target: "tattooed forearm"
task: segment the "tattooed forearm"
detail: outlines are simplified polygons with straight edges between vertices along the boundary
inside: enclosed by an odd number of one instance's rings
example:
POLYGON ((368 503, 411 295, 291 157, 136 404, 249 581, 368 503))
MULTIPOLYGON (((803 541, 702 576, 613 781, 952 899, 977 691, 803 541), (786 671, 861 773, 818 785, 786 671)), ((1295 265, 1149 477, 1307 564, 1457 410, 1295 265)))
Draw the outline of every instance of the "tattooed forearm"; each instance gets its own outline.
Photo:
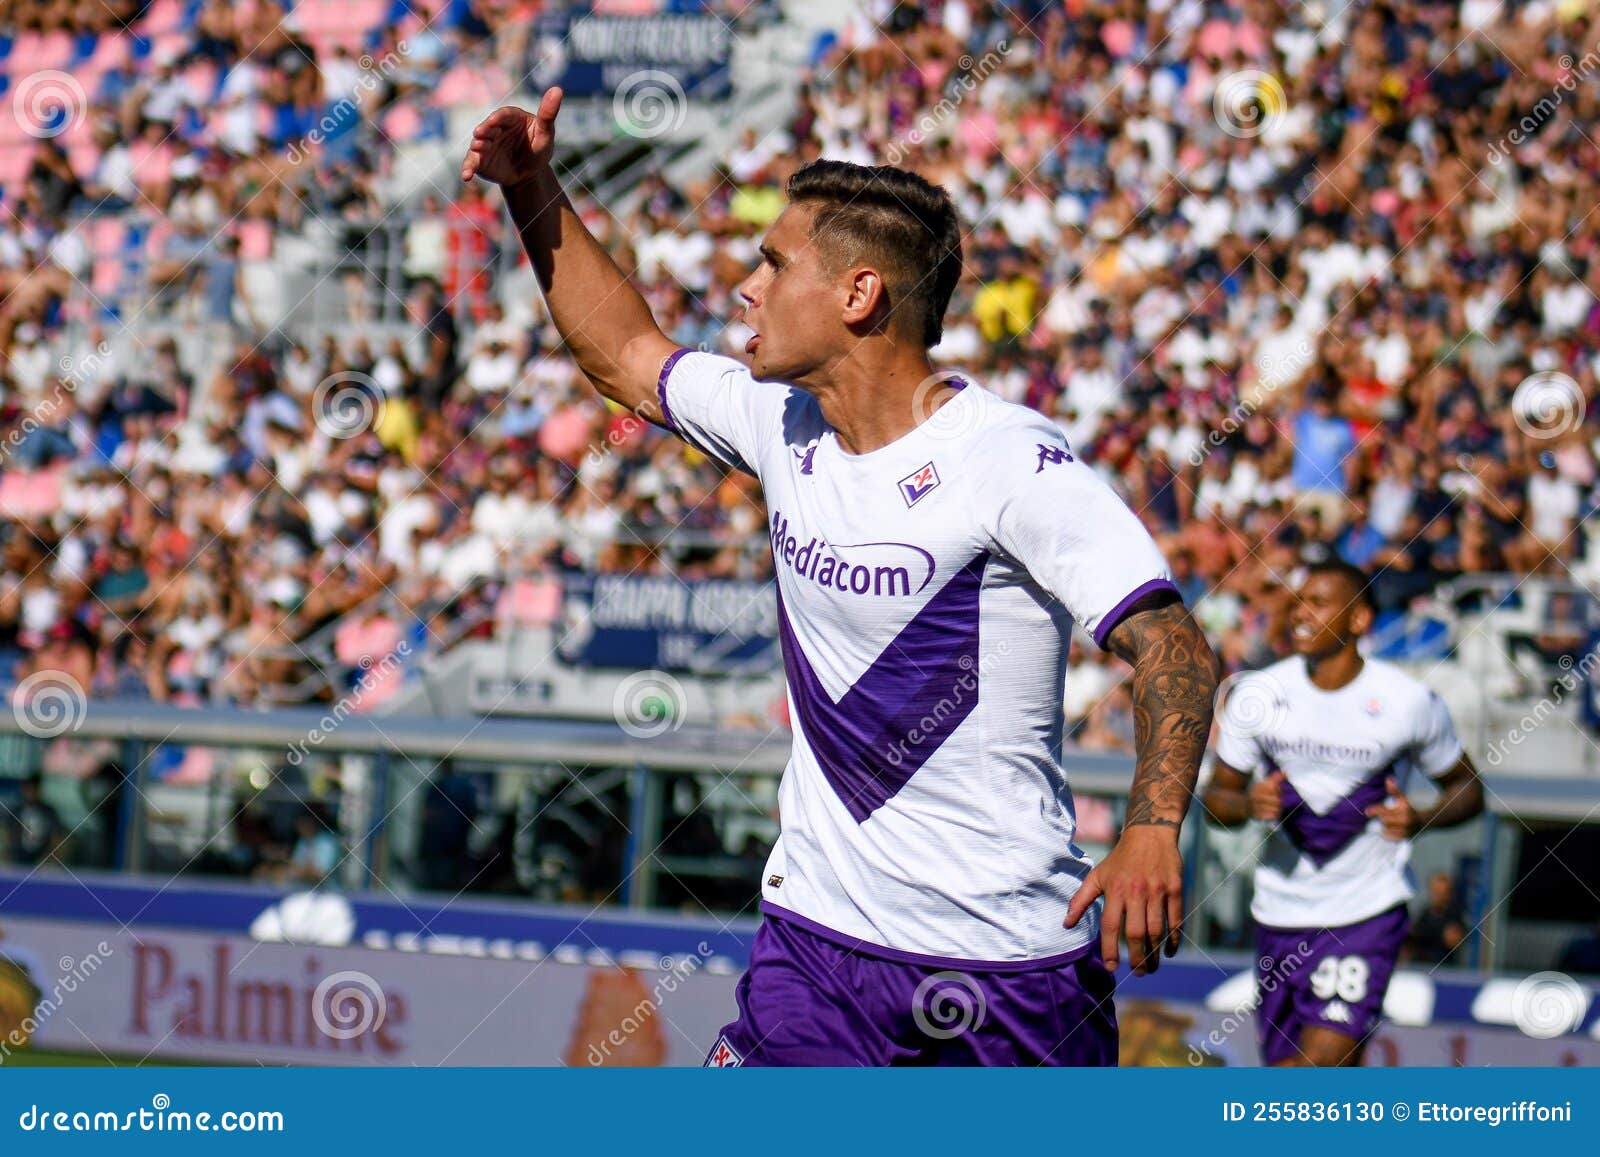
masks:
POLYGON ((1219 675, 1217 660, 1199 627, 1180 603, 1172 601, 1130 614, 1108 635, 1107 649, 1133 666, 1132 688, 1137 766, 1128 804, 1125 826, 1147 825, 1180 826, 1188 810, 1211 725, 1214 697, 1219 675))

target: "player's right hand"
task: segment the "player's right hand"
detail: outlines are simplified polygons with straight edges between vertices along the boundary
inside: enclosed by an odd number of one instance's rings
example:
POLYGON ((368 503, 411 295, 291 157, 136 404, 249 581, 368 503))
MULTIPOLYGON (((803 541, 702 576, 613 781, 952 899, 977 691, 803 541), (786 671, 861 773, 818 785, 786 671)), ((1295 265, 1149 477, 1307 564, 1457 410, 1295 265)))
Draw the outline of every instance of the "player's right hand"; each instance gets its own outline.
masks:
POLYGON ((463 182, 478 177, 504 187, 514 186, 532 179, 552 162, 555 140, 555 122, 563 97, 562 89, 552 88, 545 92, 535 114, 509 105, 496 109, 476 126, 460 174, 463 182))
POLYGON ((1286 778, 1285 773, 1280 770, 1258 780, 1250 787, 1248 795, 1251 815, 1254 819, 1275 824, 1281 817, 1283 812, 1282 795, 1282 785, 1286 778))

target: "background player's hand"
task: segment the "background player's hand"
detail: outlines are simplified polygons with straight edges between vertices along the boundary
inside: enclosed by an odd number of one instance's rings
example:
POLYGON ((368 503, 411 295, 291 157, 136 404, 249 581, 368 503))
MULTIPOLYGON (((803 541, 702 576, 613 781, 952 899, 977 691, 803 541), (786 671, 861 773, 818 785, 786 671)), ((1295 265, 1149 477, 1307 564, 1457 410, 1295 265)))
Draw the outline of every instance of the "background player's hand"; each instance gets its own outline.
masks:
POLYGON ((1420 827, 1419 817, 1416 810, 1401 790, 1396 779, 1391 776, 1385 781, 1389 796, 1384 803, 1367 808, 1366 815, 1380 819, 1382 823, 1382 833, 1386 838, 1397 841, 1407 840, 1416 835, 1420 827))
POLYGON ((531 179, 551 163, 555 142, 555 120, 562 102, 562 89, 552 88, 545 92, 535 114, 509 105, 496 109, 476 126, 460 174, 463 181, 479 177, 504 187, 514 186, 531 179))
POLYGON ((1282 785, 1287 777, 1283 771, 1275 771, 1268 775, 1259 779, 1251 785, 1248 795, 1251 815, 1254 819, 1275 824, 1282 816, 1282 785))
POLYGON ((1072 900, 1063 925, 1073 928, 1097 897, 1106 897, 1101 929, 1101 949, 1106 968, 1116 969, 1119 959, 1118 939, 1126 939, 1131 967, 1137 976, 1157 970, 1163 941, 1168 957, 1175 954, 1180 943, 1183 914, 1182 875, 1183 868, 1176 827, 1140 825, 1126 828, 1108 856, 1089 873, 1072 900))

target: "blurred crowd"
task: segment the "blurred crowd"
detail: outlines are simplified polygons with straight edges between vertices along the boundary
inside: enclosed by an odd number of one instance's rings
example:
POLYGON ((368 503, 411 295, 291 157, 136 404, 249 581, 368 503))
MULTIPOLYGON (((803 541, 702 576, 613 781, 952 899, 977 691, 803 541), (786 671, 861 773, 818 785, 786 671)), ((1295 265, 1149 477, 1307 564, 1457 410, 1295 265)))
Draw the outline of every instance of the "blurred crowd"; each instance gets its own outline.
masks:
MULTIPOLYGON (((1059 420, 1075 449, 1124 492, 1166 548, 1184 592, 1233 669, 1277 654, 1295 566, 1331 550, 1372 571, 1385 616, 1400 616, 1461 574, 1582 574, 1595 560, 1581 526, 1596 497, 1600 250, 1583 193, 1600 162, 1588 125, 1600 110, 1600 31, 1586 2, 1079 0, 1051 3, 875 0, 817 44, 794 113, 779 132, 745 134, 711 175, 676 185, 654 174, 614 204, 576 199, 680 344, 740 350, 736 292, 795 167, 817 157, 905 164, 950 189, 968 226, 966 268, 934 359, 1059 420)), ((446 136, 451 116, 519 95, 540 0, 328 4, 191 0, 75 5, 0 4, 11 89, 28 83, 27 53, 53 43, 77 61, 87 104, 35 129, 0 199, 1 512, 0 656, 18 680, 37 670, 73 670, 94 693, 254 704, 334 697, 358 668, 404 648, 407 665, 501 619, 519 590, 569 568, 748 577, 771 573, 755 485, 597 400, 556 341, 493 193, 442 179, 396 203, 388 179, 405 149, 446 136), (264 327, 248 271, 306 237, 341 251, 339 312, 316 334, 264 327), (122 328, 145 317, 190 326, 227 355, 198 381, 171 340, 129 347, 122 328), (369 250, 376 225, 401 223, 403 267, 377 272, 369 250), (388 299, 404 301, 403 326, 372 325, 388 299)), ((1131 707, 1115 662, 1084 646, 1069 676, 1065 708, 1089 747, 1131 747, 1131 707)))

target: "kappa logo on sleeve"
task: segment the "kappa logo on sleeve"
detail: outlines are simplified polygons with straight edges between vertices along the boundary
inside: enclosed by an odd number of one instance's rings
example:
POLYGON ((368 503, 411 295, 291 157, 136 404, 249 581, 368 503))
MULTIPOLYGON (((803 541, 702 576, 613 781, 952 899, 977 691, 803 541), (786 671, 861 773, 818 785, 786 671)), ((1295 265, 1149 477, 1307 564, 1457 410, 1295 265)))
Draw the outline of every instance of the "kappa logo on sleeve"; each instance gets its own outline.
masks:
POLYGON ((1068 448, 1054 447, 1039 442, 1037 446, 1038 454, 1038 464, 1035 471, 1036 474, 1042 472, 1046 465, 1060 465, 1067 462, 1076 461, 1068 448))
POLYGON ((744 1059, 728 1042, 725 1036, 719 1036, 705 1063, 705 1067, 741 1067, 744 1059))
POLYGON ((940 484, 940 478, 933 463, 930 462, 899 481, 899 490, 908 507, 912 507, 940 484))

